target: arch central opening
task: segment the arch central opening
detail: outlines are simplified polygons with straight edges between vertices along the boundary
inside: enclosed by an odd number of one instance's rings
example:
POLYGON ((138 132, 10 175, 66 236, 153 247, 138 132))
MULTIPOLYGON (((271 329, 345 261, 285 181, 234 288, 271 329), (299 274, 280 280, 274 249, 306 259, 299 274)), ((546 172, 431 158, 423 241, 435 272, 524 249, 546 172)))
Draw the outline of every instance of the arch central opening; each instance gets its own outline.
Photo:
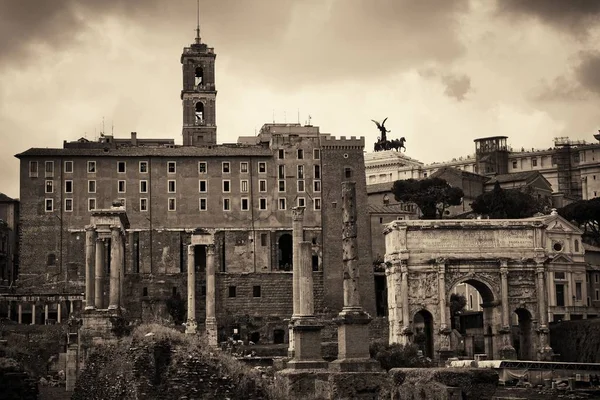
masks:
POLYGON ((494 315, 496 306, 493 292, 487 284, 476 279, 467 279, 456 284, 450 292, 449 301, 451 320, 451 327, 458 338, 455 347, 458 355, 473 358, 475 354, 487 354, 488 359, 492 359, 494 355, 493 339, 495 330, 494 323, 494 315))
POLYGON ((421 310, 415 314, 413 319, 414 331, 414 342, 423 353, 423 355, 432 359, 434 358, 434 353, 433 336, 434 332, 433 327, 433 316, 428 310, 421 310))

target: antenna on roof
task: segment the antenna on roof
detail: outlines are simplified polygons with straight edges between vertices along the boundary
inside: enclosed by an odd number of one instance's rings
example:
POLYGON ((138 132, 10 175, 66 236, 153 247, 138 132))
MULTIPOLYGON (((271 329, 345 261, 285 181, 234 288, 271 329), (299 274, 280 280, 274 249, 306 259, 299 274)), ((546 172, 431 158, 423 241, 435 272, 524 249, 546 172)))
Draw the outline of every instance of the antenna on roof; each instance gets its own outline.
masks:
POLYGON ((297 110, 297 121, 299 125, 300 123, 300 118, 299 107, 297 110))
POLYGON ((197 0, 197 21, 196 36, 195 40, 196 44, 200 44, 201 43, 200 34, 199 14, 199 0, 197 0))
POLYGON ((111 135, 114 136, 114 120, 112 120, 111 123, 111 135))
POLYGON ((273 125, 275 122, 275 112, 273 108, 273 117, 272 115, 273 125))
POLYGON ((308 115, 308 125, 311 126, 311 119, 312 119, 311 115, 308 115))

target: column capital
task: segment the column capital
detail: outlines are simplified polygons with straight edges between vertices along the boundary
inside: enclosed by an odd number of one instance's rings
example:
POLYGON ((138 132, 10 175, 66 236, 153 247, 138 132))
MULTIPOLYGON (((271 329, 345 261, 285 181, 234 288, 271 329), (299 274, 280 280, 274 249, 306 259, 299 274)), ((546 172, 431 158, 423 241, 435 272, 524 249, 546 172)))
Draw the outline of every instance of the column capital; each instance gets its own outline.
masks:
POLYGON ((85 231, 95 231, 96 228, 95 225, 86 225, 85 227, 85 231))
POLYGON ((215 245, 213 244, 210 244, 206 245, 206 251, 207 255, 210 254, 210 255, 214 255, 215 253, 215 245))
POLYGON ((545 271, 544 265, 536 265, 535 270, 536 274, 543 274, 545 271))
POLYGON ((304 216, 305 207, 302 206, 292 207, 292 220, 295 221, 302 221, 304 216))
POLYGON ((191 244, 187 246, 188 254, 189 255, 193 255, 194 253, 194 251, 195 245, 191 244))

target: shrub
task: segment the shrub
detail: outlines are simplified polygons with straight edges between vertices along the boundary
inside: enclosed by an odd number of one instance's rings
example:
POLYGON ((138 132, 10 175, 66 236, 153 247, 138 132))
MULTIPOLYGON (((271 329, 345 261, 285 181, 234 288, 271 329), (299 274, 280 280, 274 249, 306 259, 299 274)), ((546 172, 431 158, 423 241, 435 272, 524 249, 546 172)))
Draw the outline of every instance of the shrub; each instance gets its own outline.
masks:
POLYGON ((394 368, 425 368, 430 367, 433 365, 431 360, 426 357, 419 355, 419 350, 418 346, 413 344, 403 345, 395 343, 390 345, 382 341, 376 341, 370 344, 370 353, 371 357, 379 361, 382 367, 387 370, 394 368))

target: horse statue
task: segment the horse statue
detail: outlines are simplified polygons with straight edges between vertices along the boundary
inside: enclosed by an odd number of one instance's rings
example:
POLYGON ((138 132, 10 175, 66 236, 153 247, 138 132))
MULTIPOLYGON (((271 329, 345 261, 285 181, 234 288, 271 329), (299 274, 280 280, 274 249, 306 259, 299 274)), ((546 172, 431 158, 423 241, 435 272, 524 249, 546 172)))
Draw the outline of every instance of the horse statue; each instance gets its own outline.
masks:
POLYGON ((396 151, 400 151, 400 149, 404 149, 404 152, 406 152, 406 148, 404 145, 404 144, 406 141, 407 140, 403 137, 399 138, 401 139, 394 139, 390 141, 389 140, 390 148, 391 149, 395 149, 396 151))

